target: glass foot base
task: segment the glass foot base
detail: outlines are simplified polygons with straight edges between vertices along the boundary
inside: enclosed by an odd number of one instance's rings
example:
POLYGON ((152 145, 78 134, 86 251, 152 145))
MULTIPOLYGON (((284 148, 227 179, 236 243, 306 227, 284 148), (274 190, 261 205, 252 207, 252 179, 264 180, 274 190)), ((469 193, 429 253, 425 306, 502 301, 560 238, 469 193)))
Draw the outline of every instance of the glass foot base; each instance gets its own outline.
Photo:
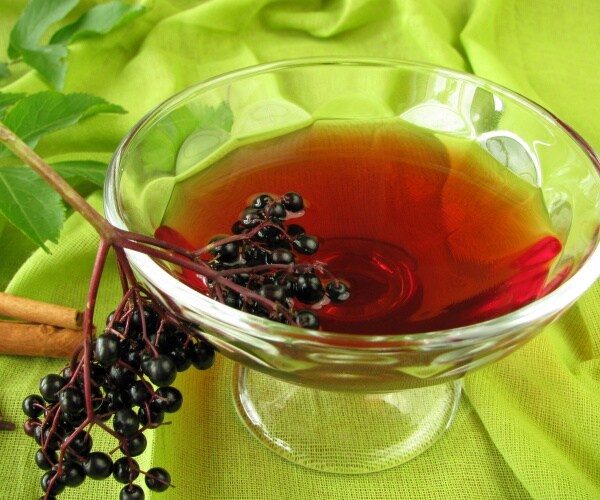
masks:
POLYGON ((234 399, 238 413, 250 432, 265 445, 285 459, 308 468, 326 472, 344 474, 360 474, 380 471, 397 466, 419 455, 435 443, 449 426, 458 406, 461 390, 460 381, 422 388, 382 394, 341 393, 317 390, 293 385, 236 364, 233 381, 234 399))

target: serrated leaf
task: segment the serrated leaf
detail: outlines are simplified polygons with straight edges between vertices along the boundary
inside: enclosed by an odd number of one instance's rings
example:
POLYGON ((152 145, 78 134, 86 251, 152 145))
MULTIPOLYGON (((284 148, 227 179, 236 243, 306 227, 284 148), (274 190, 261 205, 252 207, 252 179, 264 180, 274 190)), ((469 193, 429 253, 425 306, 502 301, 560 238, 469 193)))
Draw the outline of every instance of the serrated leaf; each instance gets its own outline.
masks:
POLYGON ((65 218, 65 208, 59 195, 40 177, 30 169, 23 167, 1 167, 0 172, 0 212, 16 227, 37 244, 48 251, 45 241, 57 242, 65 218))
POLYGON ((23 93, 6 93, 0 92, 0 109, 5 108, 15 103, 21 99, 27 94, 23 93))
MULTIPOLYGON (((4 124, 14 132, 31 147, 35 147, 40 138, 49 133, 66 127, 76 123, 83 118, 100 113, 125 113, 124 109, 118 105, 112 104, 100 97, 82 93, 64 94, 54 91, 45 91, 27 96, 15 104, 6 114, 4 124)), ((4 147, 0 147, 0 158, 11 155, 4 147)))
POLYGON ((35 49, 39 47, 39 41, 50 26, 54 23, 64 18, 79 2, 79 0, 30 0, 22 12, 19 18, 11 31, 8 52, 9 57, 13 59, 19 57, 22 53, 23 49, 35 49))
POLYGON ((144 12, 145 8, 139 5, 129 5, 119 0, 115 0, 104 4, 97 5, 86 12, 78 19, 73 23, 62 28, 53 35, 50 41, 51 44, 56 43, 66 44, 84 37, 105 34, 130 21, 144 12))
POLYGON ((9 77, 11 73, 8 67, 5 63, 1 62, 0 63, 0 79, 6 78, 9 77))
POLYGON ((53 44, 31 49, 27 48, 20 49, 24 62, 39 72, 42 77, 54 88, 58 90, 62 90, 64 86, 64 82, 66 74, 68 50, 65 45, 53 44))
POLYGON ((25 96, 25 93, 4 93, 0 92, 0 120, 4 115, 4 111, 10 106, 17 102, 25 96))
POLYGON ((85 180, 98 186, 103 187, 107 168, 107 164, 102 162, 90 160, 71 160, 69 161, 65 161, 53 163, 51 165, 65 180, 70 181, 77 179, 85 180))

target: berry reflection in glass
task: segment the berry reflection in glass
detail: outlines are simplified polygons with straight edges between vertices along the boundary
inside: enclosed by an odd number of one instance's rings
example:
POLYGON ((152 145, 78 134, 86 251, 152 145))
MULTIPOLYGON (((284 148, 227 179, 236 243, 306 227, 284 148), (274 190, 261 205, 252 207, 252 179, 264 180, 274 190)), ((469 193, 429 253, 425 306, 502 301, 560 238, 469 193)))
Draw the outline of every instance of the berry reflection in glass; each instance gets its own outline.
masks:
MULTIPOLYGON (((299 271, 284 277, 279 285, 262 286, 261 293, 276 295, 286 285, 297 302, 310 305, 302 326, 315 327, 310 311, 317 312, 322 330, 346 333, 414 333, 448 329, 484 321, 515 310, 549 291, 553 284, 546 283, 550 267, 561 250, 561 243, 554 233, 539 189, 512 173, 472 141, 433 133, 399 121, 376 125, 357 122, 323 121, 291 134, 239 148, 207 169, 177 185, 162 225, 155 234, 160 237, 191 248, 201 247, 212 238, 232 230, 239 234, 255 224, 256 211, 272 201, 272 214, 285 208, 265 193, 301 192, 305 207, 301 220, 286 218, 287 230, 292 233, 292 246, 287 238, 280 246, 267 243, 246 247, 235 244, 220 248, 220 265, 229 267, 293 261, 290 250, 295 248, 298 262, 303 262, 302 254, 314 254, 339 281, 328 283, 328 301, 319 278, 299 271), (319 239, 305 235, 304 228, 319 239), (250 205, 242 212, 243 202, 250 205)), ((249 310, 237 297, 226 297, 224 302, 244 310, 249 310)), ((189 283, 202 291, 202 282, 187 279, 189 283)))

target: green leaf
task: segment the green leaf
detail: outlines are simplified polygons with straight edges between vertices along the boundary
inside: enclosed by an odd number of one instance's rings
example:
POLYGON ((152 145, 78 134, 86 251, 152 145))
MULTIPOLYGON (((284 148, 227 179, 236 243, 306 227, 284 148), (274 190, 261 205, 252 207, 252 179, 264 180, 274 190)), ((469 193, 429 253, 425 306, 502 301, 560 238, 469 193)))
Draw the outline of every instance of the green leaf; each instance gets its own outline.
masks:
POLYGON ((79 2, 79 0, 30 0, 22 12, 19 18, 11 31, 8 52, 9 57, 14 59, 18 57, 22 54, 23 49, 37 49, 39 46, 39 41, 50 26, 54 23, 64 18, 79 2))
POLYGON ((1 62, 0 63, 0 79, 6 78, 9 77, 11 73, 8 67, 5 63, 1 62))
POLYGON ((90 182, 97 186, 103 187, 107 168, 107 164, 102 162, 90 160, 71 160, 69 161, 65 161, 53 163, 51 165, 59 175, 69 182, 73 180, 80 179, 90 182))
POLYGON ((25 96, 25 93, 4 93, 0 92, 0 119, 2 119, 5 109, 17 102, 25 96))
POLYGON ((4 93, 0 92, 0 109, 3 109, 15 103, 21 99, 27 94, 23 93, 4 93))
POLYGON ((95 35, 106 34, 142 14, 145 10, 144 6, 135 5, 131 6, 119 0, 115 0, 107 3, 98 5, 85 12, 77 21, 62 28, 53 35, 50 41, 51 44, 58 43, 66 44, 81 38, 95 35))
POLYGON ((0 172, 0 212, 16 227, 37 244, 48 251, 45 242, 48 240, 56 242, 65 219, 65 208, 59 195, 40 177, 30 169, 23 167, 1 167, 0 172))
MULTIPOLYGON (((100 113, 125 113, 124 109, 118 105, 112 104, 100 97, 82 93, 64 94, 54 91, 44 91, 25 97, 15 104, 7 113, 3 123, 14 132, 31 147, 35 147, 40 138, 49 133, 66 127, 76 123, 83 118, 100 113)), ((4 147, 0 147, 0 158, 11 155, 4 147)))
POLYGON ((21 51, 24 62, 39 72, 42 77, 54 88, 58 90, 63 90, 67 66, 68 49, 62 45, 55 44, 36 48, 35 49, 23 48, 21 51))

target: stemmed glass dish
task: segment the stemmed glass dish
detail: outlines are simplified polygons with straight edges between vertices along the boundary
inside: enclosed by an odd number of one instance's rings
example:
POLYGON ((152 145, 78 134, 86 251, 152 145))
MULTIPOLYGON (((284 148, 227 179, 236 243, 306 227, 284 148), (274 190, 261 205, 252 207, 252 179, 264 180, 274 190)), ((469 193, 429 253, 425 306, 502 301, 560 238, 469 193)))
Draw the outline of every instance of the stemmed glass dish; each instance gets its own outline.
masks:
MULTIPOLYGON (((479 154, 490 157, 519 182, 524 182, 542 199, 544 211, 561 248, 532 299, 486 320, 451 328, 404 333, 369 331, 357 334, 308 330, 275 322, 230 308, 187 285, 176 271, 132 251, 128 255, 140 281, 177 315, 199 326, 219 352, 237 362, 234 377, 234 401, 242 421, 260 441, 288 460, 319 470, 347 474, 371 472, 395 466, 420 454, 438 439, 449 426, 460 399, 460 380, 466 373, 508 355, 557 318, 599 277, 600 164, 594 152, 575 132, 543 108, 510 91, 471 75, 410 62, 368 59, 305 59, 280 62, 244 69, 200 83, 168 99, 143 118, 126 137, 115 154, 106 184, 104 205, 108 220, 120 228, 153 235, 177 201, 177 184, 217 165, 246 144, 258 144, 302 130, 321 120, 364 124, 409 124, 436 136, 469 141, 479 154)), ((252 193, 241 193, 243 204, 252 193)))

